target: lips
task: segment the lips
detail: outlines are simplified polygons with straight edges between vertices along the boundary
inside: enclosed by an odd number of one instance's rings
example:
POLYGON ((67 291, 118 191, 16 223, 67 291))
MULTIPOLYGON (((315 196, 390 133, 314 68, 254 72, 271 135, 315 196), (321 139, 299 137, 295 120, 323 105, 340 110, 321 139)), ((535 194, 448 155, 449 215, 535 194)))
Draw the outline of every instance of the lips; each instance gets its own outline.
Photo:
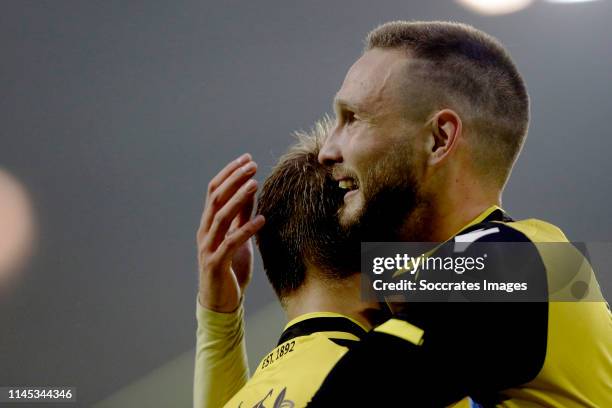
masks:
POLYGON ((359 190, 357 189, 353 190, 351 190, 347 192, 344 196, 344 201, 347 201, 349 199, 353 196, 358 194, 359 190))

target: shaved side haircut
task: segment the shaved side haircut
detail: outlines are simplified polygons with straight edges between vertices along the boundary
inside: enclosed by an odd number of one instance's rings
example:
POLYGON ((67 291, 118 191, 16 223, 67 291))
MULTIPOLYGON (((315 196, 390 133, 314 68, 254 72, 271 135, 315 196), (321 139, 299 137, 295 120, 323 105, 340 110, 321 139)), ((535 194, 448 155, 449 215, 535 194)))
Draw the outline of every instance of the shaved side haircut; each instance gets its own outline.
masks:
POLYGON ((496 183, 505 184, 526 137, 529 118, 529 100, 524 81, 509 54, 497 39, 469 25, 451 22, 419 22, 395 21, 381 25, 369 33, 366 39, 365 50, 379 49, 403 49, 411 59, 404 84, 409 116, 415 120, 427 120, 428 116, 443 108, 454 109, 461 117, 470 139, 470 147, 474 153, 476 167, 480 173, 488 175, 496 183))

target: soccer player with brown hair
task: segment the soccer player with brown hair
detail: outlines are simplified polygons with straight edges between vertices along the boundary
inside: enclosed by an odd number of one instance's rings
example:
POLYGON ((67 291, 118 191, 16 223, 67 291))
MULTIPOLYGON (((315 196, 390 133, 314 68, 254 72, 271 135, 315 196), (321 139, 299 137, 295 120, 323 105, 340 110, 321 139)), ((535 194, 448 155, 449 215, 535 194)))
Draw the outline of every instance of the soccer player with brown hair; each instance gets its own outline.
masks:
MULTIPOLYGON (((319 154, 319 161, 330 169, 339 189, 345 192, 338 219, 347 236, 365 241, 458 241, 470 236, 476 242, 520 242, 533 245, 539 268, 532 278, 545 285, 558 280, 560 272, 553 257, 537 250, 537 242, 568 242, 559 228, 537 219, 515 221, 501 209, 501 195, 526 137, 529 117, 529 102, 524 81, 506 50, 496 39, 468 25, 444 22, 397 22, 386 23, 369 33, 363 55, 351 67, 335 99, 336 123, 319 154)), ((468 395, 485 406, 595 407, 612 405, 612 329, 610 311, 593 276, 589 286, 590 300, 585 302, 456 303, 411 303, 391 305, 396 315, 367 335, 342 356, 311 402, 314 407, 341 403, 346 406, 381 405, 399 403, 409 406, 443 406, 468 395)), ((511 278, 519 265, 511 251, 500 251, 494 259, 501 275, 511 278)), ((287 388, 284 398, 291 399, 291 389, 287 388)))

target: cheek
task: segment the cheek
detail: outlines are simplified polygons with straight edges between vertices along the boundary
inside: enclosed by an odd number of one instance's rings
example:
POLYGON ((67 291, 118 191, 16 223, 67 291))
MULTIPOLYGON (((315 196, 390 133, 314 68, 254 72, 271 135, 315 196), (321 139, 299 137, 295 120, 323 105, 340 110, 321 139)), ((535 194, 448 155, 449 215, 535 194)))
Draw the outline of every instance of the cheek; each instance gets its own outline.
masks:
POLYGON ((375 163, 379 158, 384 156, 392 148, 392 144, 380 132, 370 128, 356 130, 347 147, 344 157, 348 166, 354 166, 361 171, 375 163))

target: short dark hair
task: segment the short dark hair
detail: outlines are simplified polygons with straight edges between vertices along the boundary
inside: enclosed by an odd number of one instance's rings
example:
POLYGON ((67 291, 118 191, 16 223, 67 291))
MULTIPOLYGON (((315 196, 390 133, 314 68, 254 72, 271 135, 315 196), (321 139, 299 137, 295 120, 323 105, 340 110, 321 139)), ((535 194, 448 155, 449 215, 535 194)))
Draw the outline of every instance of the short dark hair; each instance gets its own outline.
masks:
POLYGON ((405 49, 414 60, 408 69, 413 82, 422 84, 418 97, 418 111, 428 115, 445 106, 455 110, 462 116, 465 126, 476 134, 476 143, 471 144, 475 152, 476 164, 483 171, 492 175, 494 179, 505 183, 526 137, 529 118, 529 100, 524 81, 509 54, 497 39, 471 26, 462 23, 435 21, 428 22, 394 21, 381 25, 369 33, 366 39, 366 51, 375 48, 405 49))
POLYGON ((332 128, 332 121, 327 117, 321 120, 308 132, 297 132, 298 141, 280 159, 264 182, 258 198, 257 212, 265 216, 266 222, 256 236, 256 240, 267 276, 280 300, 303 285, 308 264, 316 265, 323 274, 320 278, 332 280, 341 279, 359 272, 359 243, 350 241, 341 229, 337 219, 337 213, 343 201, 343 191, 339 189, 328 170, 318 162, 317 156, 325 138, 332 128))

